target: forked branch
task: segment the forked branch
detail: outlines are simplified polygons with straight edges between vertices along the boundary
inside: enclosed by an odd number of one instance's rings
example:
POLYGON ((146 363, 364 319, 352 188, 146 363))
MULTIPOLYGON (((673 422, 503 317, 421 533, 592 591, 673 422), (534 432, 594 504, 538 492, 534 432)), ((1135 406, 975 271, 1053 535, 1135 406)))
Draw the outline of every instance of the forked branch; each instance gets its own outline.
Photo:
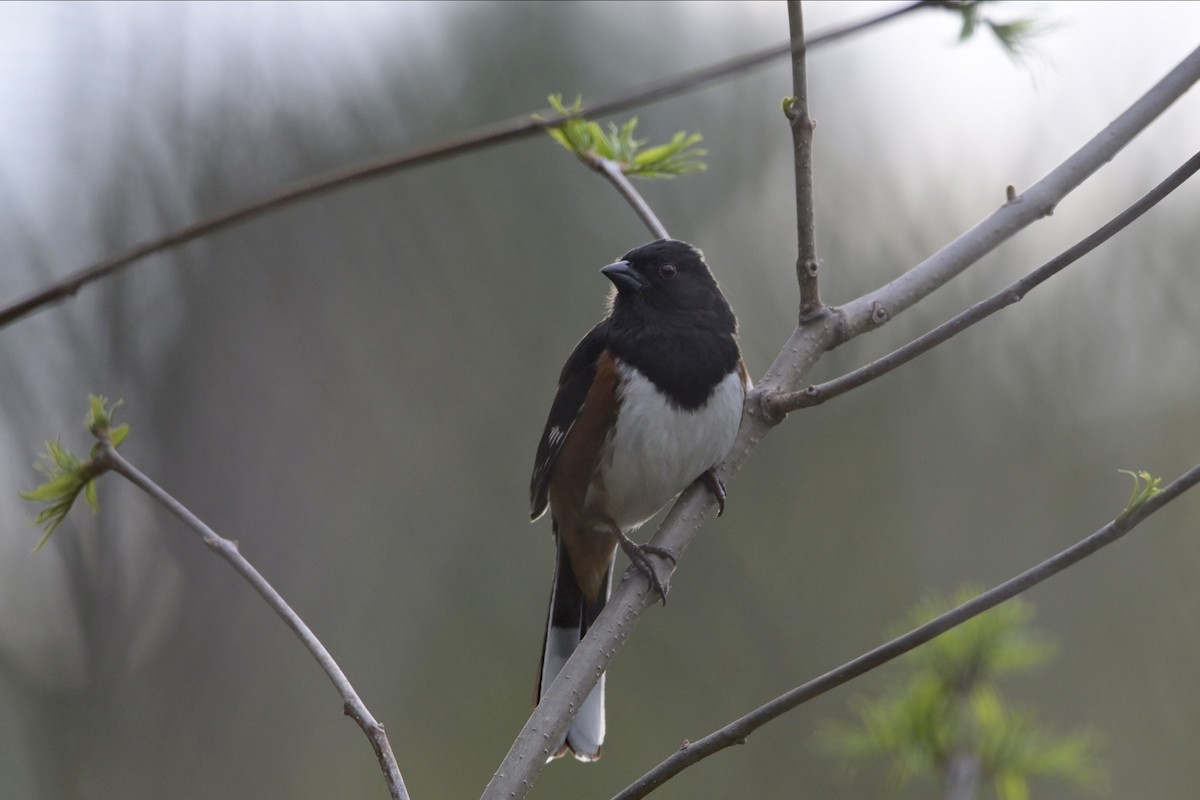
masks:
POLYGON ((975 304, 949 320, 888 354, 860 368, 827 382, 810 386, 803 390, 765 398, 764 405, 773 415, 781 415, 803 408, 820 404, 880 377, 921 355, 997 312, 1020 301, 1032 290, 1106 241, 1159 203, 1200 170, 1200 153, 1197 153, 1149 192, 1103 226, 1043 265, 999 292, 975 304))

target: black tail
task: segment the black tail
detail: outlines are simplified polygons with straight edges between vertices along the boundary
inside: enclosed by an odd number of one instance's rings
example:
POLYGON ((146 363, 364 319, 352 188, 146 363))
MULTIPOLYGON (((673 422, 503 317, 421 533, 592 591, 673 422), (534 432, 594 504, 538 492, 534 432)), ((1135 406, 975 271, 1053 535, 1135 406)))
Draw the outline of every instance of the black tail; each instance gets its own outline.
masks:
MULTIPOLYGON (((610 562, 602 584, 602 590, 595 603, 589 604, 579 586, 560 538, 556 535, 556 564, 537 691, 537 701, 541 700, 544 689, 549 687, 607 602, 611 587, 612 563, 610 562)), ((605 731, 604 690, 605 679, 603 675, 579 709, 567 732, 565 740, 551 758, 563 756, 568 749, 582 762, 599 759, 605 731)))

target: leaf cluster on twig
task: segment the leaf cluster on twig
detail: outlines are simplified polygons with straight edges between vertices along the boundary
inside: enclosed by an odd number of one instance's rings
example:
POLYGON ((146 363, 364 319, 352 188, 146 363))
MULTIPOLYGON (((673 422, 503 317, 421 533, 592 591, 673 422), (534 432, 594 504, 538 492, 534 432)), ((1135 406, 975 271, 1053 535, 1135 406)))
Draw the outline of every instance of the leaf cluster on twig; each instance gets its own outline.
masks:
POLYGON ((98 451, 104 444, 118 448, 128 435, 129 427, 127 423, 112 428, 112 414, 122 401, 109 405, 107 398, 97 395, 89 395, 89 411, 84 421, 87 429, 98 440, 88 459, 82 459, 61 445, 58 440, 48 441, 41 462, 34 464, 35 468, 46 476, 46 480, 32 490, 20 493, 21 498, 47 504, 34 518, 34 523, 44 528, 44 534, 33 551, 40 551, 67 515, 81 492, 94 512, 99 512, 96 479, 108 469, 96 459, 98 451))
POLYGON ((593 168, 599 158, 617 163, 624 175, 649 179, 678 177, 705 171, 706 165, 700 160, 708 151, 694 146, 702 139, 701 135, 681 131, 676 133, 669 142, 644 149, 647 140, 634 138, 634 134, 638 121, 637 117, 632 117, 620 125, 609 123, 607 132, 600 124, 583 117, 582 97, 577 97, 571 106, 565 106, 560 95, 550 95, 549 101, 552 108, 566 119, 546 130, 555 141, 593 168))

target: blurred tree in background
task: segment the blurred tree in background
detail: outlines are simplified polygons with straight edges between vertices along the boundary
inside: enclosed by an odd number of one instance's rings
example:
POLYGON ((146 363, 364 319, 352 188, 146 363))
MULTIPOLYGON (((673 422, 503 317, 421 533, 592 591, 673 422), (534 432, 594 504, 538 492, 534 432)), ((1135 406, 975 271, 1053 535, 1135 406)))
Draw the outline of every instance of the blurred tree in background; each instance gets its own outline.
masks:
MULTIPOLYGON (((601 314, 605 286, 595 269, 648 237, 618 198, 543 137, 440 162, 300 203, 143 262, 0 335, 0 524, 0 798, 381 797, 374 759, 317 672, 247 586, 129 488, 113 483, 100 516, 73 515, 42 553, 17 489, 31 486, 30 460, 48 434, 73 429, 88 390, 127 399, 131 456, 251 556, 330 646, 388 730, 414 797, 477 795, 529 711, 552 554, 547 527, 525 524, 528 471, 557 371, 570 348, 601 314)), ((900 372, 782 425, 731 488, 729 512, 692 549, 665 611, 650 614, 610 672, 610 741, 599 769, 552 764, 531 796, 563 798, 610 795, 679 744, 875 643, 880 624, 929 589, 996 581, 1052 552, 1117 511, 1125 487, 1115 467, 1136 464, 1170 476, 1197 460, 1200 306, 1187 300, 1198 242, 1196 186, 1187 186, 1121 237, 1014 308, 900 372)), ((548 92, 591 97, 784 39, 782 4, 697 3, 99 4, 0 5, 0 298, 18 297, 81 264, 299 180, 541 107, 548 92)), ((1045 13, 1059 24, 1026 69, 983 41, 956 48, 954 20, 922 16, 831 48, 810 61, 824 297, 838 303, 895 276, 1003 202, 1003 187, 1036 181, 1195 46, 1195 4, 1050 4, 1045 13)), ((1063 657, 1010 691, 1043 714, 1105 731, 1114 794, 1191 797, 1200 718, 1196 511, 1186 500, 1163 511, 1151 530, 1032 593, 1063 657)), ((702 246, 739 317, 750 371, 759 374, 796 322, 790 138, 778 106, 791 84, 784 63, 641 111, 639 130, 659 142, 678 130, 703 131, 708 172, 645 190, 673 234, 702 246)), ((1189 95, 1055 213, 876 335, 857 339, 823 359, 818 380, 860 365, 1027 271, 1128 203, 1191 153, 1200 107, 1189 95)), ((660 797, 844 797, 845 786, 809 742, 812 722, 842 702, 830 696, 666 786, 660 797)), ((868 12, 863 4, 811 3, 809 29, 868 12)))
MULTIPOLYGON (((890 762, 889 776, 896 785, 904 786, 914 777, 932 778, 941 784, 943 800, 972 800, 984 786, 993 786, 998 800, 1028 800, 1030 778, 1056 779, 1084 788, 1095 787, 1100 776, 1095 733, 1086 731, 1060 736, 1049 732, 1032 711, 1014 707, 1003 699, 996 681, 1007 674, 1026 672, 1047 661, 1054 649, 1047 640, 1029 629, 1033 605, 1018 598, 985 613, 940 636, 905 659, 908 674, 874 699, 859 698, 852 707, 859 724, 833 723, 825 733, 824 746, 854 764, 884 758, 890 762)), ((976 590, 960 589, 951 601, 936 597, 926 598, 909 617, 902 631, 925 622, 979 594, 976 590)))

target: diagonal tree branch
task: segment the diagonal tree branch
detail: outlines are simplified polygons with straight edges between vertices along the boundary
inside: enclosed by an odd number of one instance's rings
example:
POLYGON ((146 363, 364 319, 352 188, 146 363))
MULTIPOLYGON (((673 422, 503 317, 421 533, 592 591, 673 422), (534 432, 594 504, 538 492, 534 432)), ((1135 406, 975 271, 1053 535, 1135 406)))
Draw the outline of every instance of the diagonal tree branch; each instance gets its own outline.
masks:
POLYGON ((595 156, 590 162, 592 166, 609 180, 646 226, 652 235, 660 239, 670 238, 666 228, 648 204, 632 184, 621 168, 620 164, 610 159, 595 156))
MULTIPOLYGON (((154 253, 173 248, 232 225, 244 222, 300 200, 329 192, 342 187, 470 151, 534 135, 577 115, 604 116, 692 90, 760 67, 791 52, 790 42, 653 82, 608 97, 575 114, 559 114, 549 110, 494 123, 431 145, 361 164, 307 181, 246 203, 132 247, 127 250, 84 267, 30 295, 0 307, 0 327, 4 327, 49 304, 73 297, 80 289, 154 253)), ((918 0, 874 17, 814 36, 804 44, 806 49, 826 44, 892 20, 922 8, 953 8, 953 3, 918 0)))
POLYGON ((205 544, 233 566, 293 631, 329 678, 343 699, 344 713, 357 723, 371 743, 393 800, 408 800, 409 796, 382 723, 376 721, 334 658, 307 625, 274 588, 240 552, 236 543, 221 537, 187 508, 119 454, 111 442, 101 439, 95 458, 98 467, 110 469, 124 477, 168 510, 202 538, 205 544))
POLYGON ((1012 192, 1004 205, 932 256, 879 289, 836 309, 844 321, 843 337, 848 338, 879 327, 947 282, 1002 242, 1033 222, 1050 214, 1062 199, 1107 162, 1200 79, 1200 48, 1197 48, 1125 111, 1060 165, 1019 196, 1012 192))
POLYGON ((1026 294, 1103 243, 1147 212, 1200 170, 1200 151, 1149 192, 1106 224, 1048 262, 1004 289, 979 302, 942 324, 886 355, 860 368, 822 384, 812 385, 801 391, 783 394, 763 399, 771 414, 784 414, 806 407, 818 405, 882 376, 921 355, 997 312, 1023 299, 1026 294))
MULTIPOLYGON (((825 351, 882 324, 954 277, 995 247, 1037 219, 1047 215, 1060 200, 1111 159, 1125 145, 1200 78, 1200 49, 1193 52, 1105 129, 1021 197, 1015 197, 988 218, 923 262, 883 287, 829 313, 816 315, 800 323, 748 400, 735 447, 717 471, 728 486, 765 435, 783 418, 766 407, 765 398, 794 391, 825 351)), ((484 798, 519 798, 526 795, 550 754, 548 742, 559 742, 573 714, 633 631, 641 615, 657 598, 643 579, 625 580, 617 587, 605 609, 543 697, 485 790, 484 798)), ((651 541, 682 558, 714 504, 710 493, 694 484, 679 497, 651 541)), ((664 562, 658 566, 671 572, 672 567, 664 562)))
POLYGON ((1122 537, 1155 512, 1200 482, 1200 463, 1183 474, 1157 494, 1130 513, 1122 513, 1109 523, 1073 545, 969 601, 902 635, 780 696, 696 742, 688 743, 617 795, 612 800, 633 800, 644 797, 667 780, 698 761, 734 744, 742 744, 751 733, 782 714, 906 653, 920 645, 1046 580, 1122 537))

